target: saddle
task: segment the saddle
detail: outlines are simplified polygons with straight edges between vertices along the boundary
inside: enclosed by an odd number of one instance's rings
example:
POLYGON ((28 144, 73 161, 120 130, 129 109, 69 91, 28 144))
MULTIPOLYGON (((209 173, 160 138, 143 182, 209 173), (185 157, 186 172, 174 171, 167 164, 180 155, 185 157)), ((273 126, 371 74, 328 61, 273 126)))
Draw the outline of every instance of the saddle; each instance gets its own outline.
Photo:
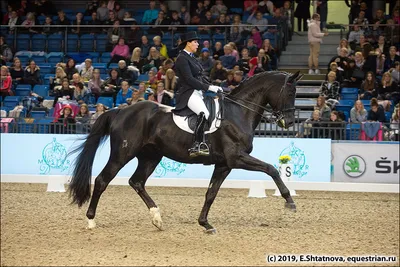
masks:
MULTIPOLYGON (((216 98, 212 96, 205 96, 203 100, 210 114, 204 129, 204 134, 209 134, 214 132, 220 127, 221 121, 223 118, 223 107, 221 98, 216 98)), ((178 127, 183 130, 189 133, 193 134, 196 126, 197 115, 187 107, 185 109, 178 111, 173 110, 173 120, 178 127)))

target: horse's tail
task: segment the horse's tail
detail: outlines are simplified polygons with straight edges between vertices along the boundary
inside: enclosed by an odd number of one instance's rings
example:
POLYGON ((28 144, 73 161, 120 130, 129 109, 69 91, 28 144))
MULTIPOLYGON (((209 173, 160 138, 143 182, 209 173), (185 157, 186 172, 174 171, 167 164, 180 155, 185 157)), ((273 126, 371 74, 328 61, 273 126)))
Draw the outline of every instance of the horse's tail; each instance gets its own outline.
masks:
POLYGON ((69 193, 72 198, 72 204, 76 204, 80 207, 91 198, 91 182, 92 168, 96 152, 100 144, 106 140, 107 136, 109 136, 111 131, 111 123, 120 110, 117 110, 112 110, 102 114, 96 121, 92 127, 89 135, 84 139, 86 139, 80 146, 73 150, 70 154, 79 153, 78 157, 77 157, 71 180, 69 186, 69 193))

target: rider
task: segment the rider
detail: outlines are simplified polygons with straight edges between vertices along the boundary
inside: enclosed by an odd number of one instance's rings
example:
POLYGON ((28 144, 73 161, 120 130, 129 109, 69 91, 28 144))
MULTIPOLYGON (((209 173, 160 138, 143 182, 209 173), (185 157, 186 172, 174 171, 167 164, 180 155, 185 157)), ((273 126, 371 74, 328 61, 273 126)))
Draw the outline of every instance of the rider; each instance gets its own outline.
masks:
POLYGON ((191 157, 195 157, 199 155, 209 155, 208 147, 203 143, 204 137, 204 126, 209 116, 209 112, 203 101, 203 92, 210 91, 216 93, 224 91, 221 87, 212 85, 209 83, 208 78, 205 74, 201 64, 194 56, 195 53, 199 46, 197 32, 193 31, 182 34, 181 39, 182 42, 179 46, 180 51, 175 64, 176 75, 178 76, 178 86, 176 94, 176 103, 175 112, 181 111, 180 115, 190 115, 185 113, 184 110, 187 107, 198 115, 195 131, 195 141, 193 145, 189 150, 189 154, 191 157))

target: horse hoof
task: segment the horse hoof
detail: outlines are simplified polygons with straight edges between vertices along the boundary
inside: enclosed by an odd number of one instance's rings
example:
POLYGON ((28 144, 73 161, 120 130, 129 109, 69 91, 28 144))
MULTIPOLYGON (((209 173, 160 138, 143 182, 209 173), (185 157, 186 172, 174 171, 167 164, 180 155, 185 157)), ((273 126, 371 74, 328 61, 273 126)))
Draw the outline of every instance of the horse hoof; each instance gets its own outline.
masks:
POLYGON ((94 219, 90 219, 89 218, 88 223, 87 229, 94 229, 96 226, 96 221, 95 223, 94 219))
POLYGON ((295 203, 285 203, 285 208, 286 208, 294 212, 296 212, 296 207, 295 203))
POLYGON ((162 231, 164 230, 162 221, 157 220, 153 219, 152 222, 152 224, 156 227, 161 231, 162 231))
POLYGON ((206 234, 213 235, 217 234, 217 230, 214 228, 210 229, 208 229, 204 231, 206 234))
POLYGON ((150 208, 150 214, 151 214, 153 218, 152 219, 152 224, 160 230, 164 230, 163 228, 163 224, 160 213, 158 208, 154 207, 156 208, 150 208))

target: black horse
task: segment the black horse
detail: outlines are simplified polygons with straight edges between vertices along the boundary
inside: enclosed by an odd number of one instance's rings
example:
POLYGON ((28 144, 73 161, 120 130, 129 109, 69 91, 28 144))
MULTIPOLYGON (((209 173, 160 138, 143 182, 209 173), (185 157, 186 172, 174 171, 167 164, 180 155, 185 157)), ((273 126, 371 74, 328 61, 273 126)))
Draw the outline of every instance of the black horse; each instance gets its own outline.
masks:
POLYGON ((269 103, 277 119, 277 123, 280 127, 289 128, 294 122, 296 83, 300 77, 299 72, 293 75, 282 72, 263 72, 243 81, 238 87, 232 90, 228 97, 235 101, 224 100, 224 119, 221 123, 221 128, 207 137, 211 145, 211 159, 202 157, 190 158, 188 151, 193 141, 193 136, 177 127, 172 120, 172 113, 154 102, 144 101, 120 110, 112 110, 105 113, 98 118, 85 142, 72 153, 79 152, 71 181, 69 185, 70 195, 75 203, 80 207, 91 198, 91 178, 92 168, 97 148, 110 135, 111 154, 107 164, 95 180, 94 191, 86 215, 89 220, 89 228, 95 227, 94 217, 100 196, 122 167, 134 158, 138 158, 138 167, 129 180, 129 184, 143 200, 149 209, 152 217, 152 223, 162 231, 163 225, 158 207, 146 191, 145 184, 148 178, 164 156, 179 162, 193 164, 204 163, 216 165, 206 195, 205 202, 198 220, 199 224, 209 233, 215 233, 215 229, 208 222, 208 212, 223 182, 233 168, 264 172, 272 177, 286 202, 285 207, 295 211, 296 207, 288 189, 282 181, 278 172, 273 166, 250 156, 255 129, 261 120, 265 107, 269 103), (252 102, 250 109, 243 107, 248 102, 252 102))

